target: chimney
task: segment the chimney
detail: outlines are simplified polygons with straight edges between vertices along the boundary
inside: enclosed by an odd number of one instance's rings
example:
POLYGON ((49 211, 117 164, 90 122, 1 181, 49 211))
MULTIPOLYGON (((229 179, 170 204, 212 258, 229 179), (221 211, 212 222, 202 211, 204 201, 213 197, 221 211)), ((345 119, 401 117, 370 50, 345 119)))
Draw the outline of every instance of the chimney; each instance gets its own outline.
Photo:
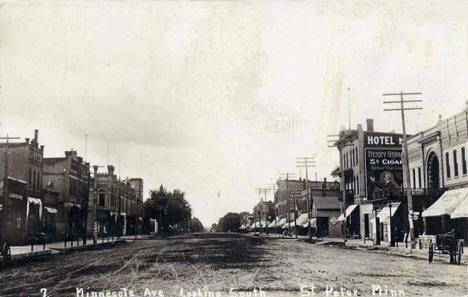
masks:
POLYGON ((26 143, 28 143, 29 145, 30 138, 25 138, 26 143))
POLYGON ((366 119, 367 131, 368 132, 374 132, 374 126, 373 119, 366 119))
POLYGON ((36 142, 37 144, 38 140, 38 129, 35 129, 34 132, 34 137, 33 142, 36 142))
POLYGON ((113 165, 109 165, 107 166, 108 170, 108 174, 109 176, 113 176, 114 174, 114 169, 115 169, 113 165))

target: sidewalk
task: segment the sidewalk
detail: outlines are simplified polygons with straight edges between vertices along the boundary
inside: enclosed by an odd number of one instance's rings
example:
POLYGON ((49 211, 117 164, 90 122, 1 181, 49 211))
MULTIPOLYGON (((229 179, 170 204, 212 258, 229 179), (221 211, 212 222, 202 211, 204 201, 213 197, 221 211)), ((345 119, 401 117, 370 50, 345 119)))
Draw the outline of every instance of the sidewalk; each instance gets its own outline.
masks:
MULTIPOLYGON (((318 240, 315 236, 312 243, 319 245, 331 245, 344 246, 357 249, 365 250, 371 252, 373 251, 378 252, 385 252, 389 254, 405 257, 412 257, 420 259, 428 260, 428 249, 419 249, 418 246, 412 251, 408 242, 408 248, 404 242, 397 242, 398 246, 392 247, 389 246, 389 242, 381 241, 381 245, 374 245, 373 240, 366 240, 365 242, 361 239, 347 239, 346 244, 342 238, 330 237, 326 237, 318 240)), ((296 238, 295 236, 284 236, 281 234, 270 234, 266 235, 263 233, 254 236, 258 236, 282 239, 294 239, 302 241, 307 241, 309 237, 300 235, 296 238)), ((434 253, 434 261, 440 261, 449 263, 449 254, 440 254, 434 253)), ((468 253, 465 252, 462 256, 461 261, 462 264, 468 264, 468 253)))
MULTIPOLYGON (((85 246, 93 246, 94 244, 92 239, 87 239, 86 245, 83 245, 82 239, 79 240, 72 243, 69 241, 66 242, 62 241, 43 244, 36 244, 31 247, 31 245, 17 246, 11 246, 11 250, 12 258, 16 259, 24 257, 38 256, 43 255, 58 253, 64 250, 75 250, 85 246)), ((120 238, 114 237, 109 237, 104 239, 99 238, 96 244, 97 245, 113 242, 120 240, 132 241, 135 240, 135 235, 129 235, 127 236, 121 236, 120 238)), ((138 235, 137 239, 146 239, 149 237, 146 235, 138 235)))
MULTIPOLYGON (((413 257, 428 260, 428 249, 419 249, 418 246, 414 249, 410 249, 410 245, 408 242, 408 248, 404 242, 397 242, 398 246, 390 247, 388 242, 382 241, 380 245, 374 245, 372 240, 366 240, 366 242, 361 239, 348 239, 345 244, 342 238, 333 238, 325 237, 322 241, 316 242, 316 244, 323 245, 335 244, 369 251, 380 251, 387 252, 390 254, 402 256, 407 257, 413 257)), ((450 258, 448 254, 440 254, 434 253, 434 260, 442 261, 448 263, 450 258)), ((462 254, 461 263, 464 264, 468 264, 468 253, 462 254)))

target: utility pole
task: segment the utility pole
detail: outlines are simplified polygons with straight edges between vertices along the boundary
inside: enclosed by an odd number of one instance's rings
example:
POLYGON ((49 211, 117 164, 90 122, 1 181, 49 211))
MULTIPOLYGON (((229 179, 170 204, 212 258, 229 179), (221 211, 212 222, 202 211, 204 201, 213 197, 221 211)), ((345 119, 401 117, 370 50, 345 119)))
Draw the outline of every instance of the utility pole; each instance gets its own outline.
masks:
POLYGON ((308 237, 310 242, 312 240, 311 219, 311 210, 313 206, 313 202, 310 191, 309 185, 308 172, 308 168, 313 168, 316 166, 315 163, 315 158, 311 157, 303 157, 299 158, 296 158, 296 167, 303 168, 305 168, 306 180, 307 202, 308 224, 308 237))
MULTIPOLYGON (((412 194, 411 190, 410 175, 409 165, 408 150, 406 128, 405 111, 410 110, 421 110, 421 107, 406 107, 404 103, 409 103, 422 102, 422 100, 404 100, 404 96, 421 95, 423 94, 420 92, 413 92, 405 93, 401 91, 400 93, 386 93, 382 96, 400 96, 400 100, 388 101, 383 101, 384 104, 392 104, 396 103, 400 104, 400 108, 394 108, 384 109, 384 111, 400 111, 401 113, 403 136, 403 147, 404 169, 406 186, 407 200, 408 208, 410 233, 411 241, 411 249, 414 249, 416 247, 415 238, 413 216, 412 194)), ((390 221, 391 219, 391 213, 390 215, 390 221)))
MULTIPOLYGON (((8 174, 9 144, 9 140, 11 140, 15 139, 16 140, 21 138, 19 137, 10 137, 7 133, 6 137, 0 137, 0 139, 5 140, 6 140, 5 161, 4 183, 3 187, 4 187, 2 199, 1 203, 2 207, 2 214, 1 219, 2 219, 0 227, 0 253, 5 252, 7 252, 1 250, 3 247, 3 242, 6 242, 6 228, 7 222, 6 218, 7 208, 6 206, 8 197, 9 197, 8 184, 8 174)), ((8 255, 4 255, 2 256, 6 256, 8 255)))
POLYGON ((277 210, 275 198, 276 186, 276 184, 271 184, 271 182, 268 186, 272 193, 272 199, 274 207, 274 213, 275 219, 274 217, 275 223, 274 228, 277 228, 277 210))
MULTIPOLYGON (((290 213, 290 198, 291 198, 288 182, 289 184, 289 179, 290 177, 294 177, 294 173, 283 173, 281 174, 280 175, 280 179, 285 176, 286 184, 286 192, 288 196, 287 197, 287 214, 288 224, 289 230, 291 230, 290 213)), ((295 213, 295 208, 294 211, 295 213)))

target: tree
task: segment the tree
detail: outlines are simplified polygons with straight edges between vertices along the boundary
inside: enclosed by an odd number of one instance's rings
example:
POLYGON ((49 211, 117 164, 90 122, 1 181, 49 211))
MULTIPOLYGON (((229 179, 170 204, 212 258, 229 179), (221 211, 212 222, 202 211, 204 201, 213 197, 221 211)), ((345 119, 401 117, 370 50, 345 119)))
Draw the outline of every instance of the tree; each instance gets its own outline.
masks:
POLYGON ((198 218, 194 217, 192 217, 190 225, 191 225, 190 230, 191 228, 191 232, 203 232, 204 230, 204 228, 202 224, 198 218))
POLYGON ((146 216, 154 218, 158 220, 159 231, 166 234, 176 230, 182 232, 186 232, 189 227, 191 216, 191 206, 185 199, 185 193, 177 189, 170 192, 165 189, 163 185, 161 185, 158 190, 150 190, 150 199, 146 200, 144 204, 145 212, 146 216))
POLYGON ((219 219, 218 226, 217 230, 221 232, 235 231, 236 232, 239 230, 240 226, 240 220, 241 222, 240 214, 236 213, 230 213, 232 212, 228 213, 223 217, 219 219))

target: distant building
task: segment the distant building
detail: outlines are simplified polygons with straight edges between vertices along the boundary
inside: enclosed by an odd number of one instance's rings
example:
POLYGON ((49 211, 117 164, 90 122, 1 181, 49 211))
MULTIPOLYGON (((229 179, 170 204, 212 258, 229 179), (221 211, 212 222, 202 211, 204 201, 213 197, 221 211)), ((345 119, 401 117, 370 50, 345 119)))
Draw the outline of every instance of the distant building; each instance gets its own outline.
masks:
POLYGON ((276 182, 277 186, 277 189, 275 193, 275 198, 274 202, 276 210, 276 216, 283 218, 287 218, 289 213, 293 213, 294 209, 294 196, 298 197, 303 190, 305 190, 305 180, 299 179, 301 180, 280 179, 276 182))
POLYGON ((267 227, 267 223, 276 217, 275 216, 274 203, 271 201, 261 201, 254 207, 253 212, 254 221, 258 224, 255 226, 263 228, 267 227))
MULTIPOLYGON (((89 163, 83 161, 82 157, 78 156, 76 151, 73 150, 69 151, 65 151, 65 157, 44 158, 43 177, 43 187, 55 190, 59 192, 57 207, 56 224, 56 236, 61 239, 86 236, 86 228, 88 209, 89 186, 90 174, 89 163)), ((50 208, 45 211, 55 211, 50 208)))
POLYGON ((114 166, 108 164, 106 173, 98 173, 99 166, 93 166, 93 175, 91 179, 90 198, 90 205, 88 217, 88 233, 107 236, 106 235, 118 236, 133 234, 136 232, 141 232, 141 228, 143 224, 143 180, 140 178, 135 178, 123 180, 118 179, 114 172, 114 166))

